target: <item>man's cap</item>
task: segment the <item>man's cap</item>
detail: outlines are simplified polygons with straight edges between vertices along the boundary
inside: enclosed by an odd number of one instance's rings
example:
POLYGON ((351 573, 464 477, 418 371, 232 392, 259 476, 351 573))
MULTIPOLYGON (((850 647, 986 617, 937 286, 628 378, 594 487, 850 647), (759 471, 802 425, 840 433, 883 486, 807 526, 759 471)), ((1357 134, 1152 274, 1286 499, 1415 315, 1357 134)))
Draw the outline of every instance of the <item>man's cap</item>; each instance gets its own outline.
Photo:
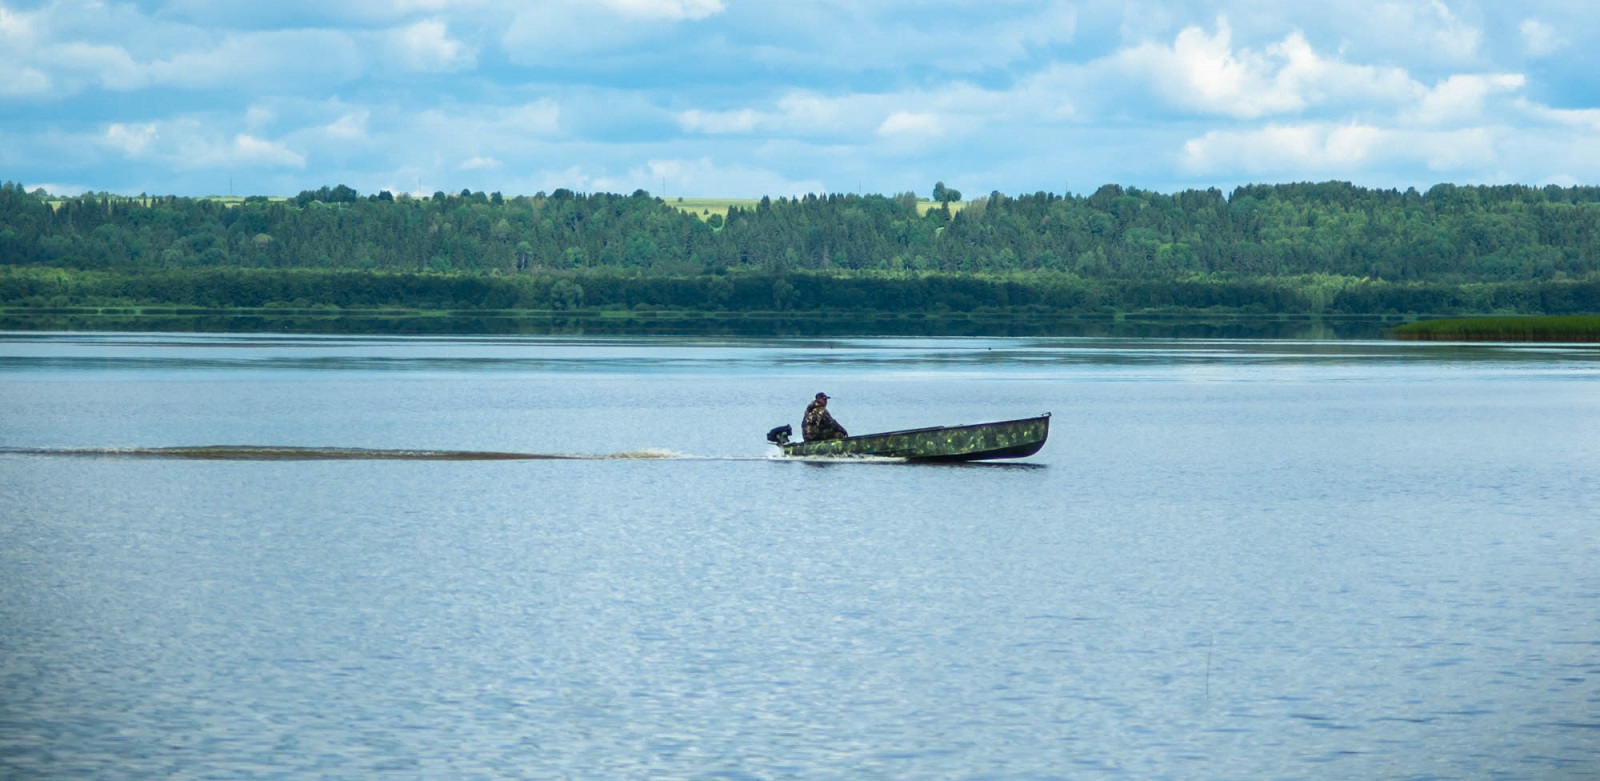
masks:
POLYGON ((820 392, 817 393, 815 398, 820 399, 828 399, 831 398, 824 393, 820 392))

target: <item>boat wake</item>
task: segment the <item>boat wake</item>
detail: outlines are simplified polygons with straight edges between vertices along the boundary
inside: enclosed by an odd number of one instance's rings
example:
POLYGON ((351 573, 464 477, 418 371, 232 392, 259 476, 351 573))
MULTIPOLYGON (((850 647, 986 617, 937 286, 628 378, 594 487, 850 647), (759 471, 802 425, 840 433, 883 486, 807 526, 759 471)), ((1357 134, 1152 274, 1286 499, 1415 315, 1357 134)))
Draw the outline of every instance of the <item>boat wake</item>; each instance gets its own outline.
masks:
POLYGON ((512 460, 633 460, 694 458, 670 451, 653 449, 601 455, 480 451, 282 446, 214 445, 144 448, 0 448, 0 454, 12 455, 187 459, 194 460, 301 460, 499 461, 512 460))
MULTIPOLYGON (((867 465, 912 463, 900 458, 869 456, 704 456, 653 448, 606 454, 544 453, 489 451, 289 446, 210 445, 198 446, 103 448, 30 448, 0 447, 0 456, 22 456, 232 461, 351 461, 374 460, 409 461, 639 461, 643 460, 788 462, 823 466, 841 464, 867 465)), ((1002 466, 994 463, 966 462, 958 466, 1002 466)), ((1033 467, 1040 465, 1012 463, 1003 466, 1033 467)))

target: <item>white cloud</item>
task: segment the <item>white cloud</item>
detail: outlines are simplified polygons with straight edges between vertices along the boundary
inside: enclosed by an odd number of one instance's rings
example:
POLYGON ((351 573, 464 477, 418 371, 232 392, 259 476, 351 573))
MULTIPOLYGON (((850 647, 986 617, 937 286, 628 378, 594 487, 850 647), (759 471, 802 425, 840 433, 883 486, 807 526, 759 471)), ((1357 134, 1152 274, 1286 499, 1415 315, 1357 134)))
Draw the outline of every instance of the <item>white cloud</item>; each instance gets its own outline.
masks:
POLYGON ((436 18, 417 22, 392 33, 392 44, 402 62, 414 71, 452 71, 468 68, 475 64, 475 53, 460 41, 450 36, 446 24, 441 20, 436 18))
POLYGON ((1376 153, 1388 147, 1393 135, 1378 128, 1366 125, 1334 125, 1319 123, 1293 125, 1274 125, 1242 131, 1212 131, 1184 143, 1181 162, 1188 171, 1202 175, 1240 169, 1255 174, 1270 173, 1284 170, 1325 171, 1359 167, 1372 163, 1376 153))
POLYGON ((1593 133, 1600 133, 1600 108, 1582 109, 1556 109, 1533 103, 1522 97, 1513 102, 1517 109, 1531 117, 1539 124, 1553 126, 1560 128, 1572 128, 1593 133))
POLYGON ((561 112, 559 104, 549 98, 540 100, 502 110, 491 110, 487 112, 487 119, 509 133, 519 136, 525 136, 530 134, 549 135, 557 132, 560 128, 561 112))
POLYGON ((801 91, 785 94, 768 110, 746 108, 718 111, 686 110, 674 115, 675 122, 686 132, 713 135, 767 134, 786 138, 860 136, 870 133, 897 137, 946 135, 973 124, 961 119, 962 115, 992 115, 1006 99, 1005 93, 991 93, 952 83, 932 94, 919 91, 903 93, 862 93, 831 96, 801 91))
POLYGON ((0 96, 10 96, 15 97, 47 94, 53 88, 49 76, 36 68, 24 66, 17 72, 0 74, 0 96))
POLYGON ((432 12, 441 12, 464 9, 496 4, 487 0, 364 0, 378 12, 386 10, 399 14, 407 14, 419 11, 432 12))
POLYGON ((305 168, 306 160, 303 156, 289 149, 281 143, 264 140, 248 134, 241 133, 235 136, 230 153, 226 152, 218 156, 218 162, 250 164, 269 166, 286 166, 298 168, 305 168))
POLYGON ((804 92, 793 92, 780 98, 771 110, 740 109, 721 111, 688 110, 677 114, 676 119, 680 127, 689 132, 715 134, 777 133, 788 137, 838 132, 851 122, 861 123, 863 116, 856 110, 864 107, 864 103, 877 99, 867 96, 830 97, 804 92))
POLYGON ((443 27, 425 20, 386 34, 315 28, 248 30, 196 28, 162 16, 146 15, 133 5, 109 5, 81 0, 58 0, 28 15, 0 8, 0 60, 26 64, 8 76, 0 94, 34 94, 46 89, 61 97, 90 89, 130 92, 151 88, 257 90, 290 83, 294 88, 351 81, 381 62, 385 50, 400 52, 402 61, 414 69, 449 69, 472 63, 472 51, 448 36, 443 27))
POLYGON ((1441 172, 1468 170, 1478 170, 1498 164, 1499 153, 1497 149, 1498 131, 1491 128, 1465 128, 1449 131, 1423 134, 1416 139, 1417 154, 1425 163, 1430 170, 1441 172))
POLYGON ((0 37, 10 40, 21 40, 30 39, 34 33, 32 21, 30 17, 14 12, 4 7, 0 7, 0 37))
POLYGON ((14 12, 0 4, 0 62, 10 63, 0 67, 0 96, 23 96, 44 94, 52 88, 52 81, 49 75, 38 67, 34 53, 36 46, 36 32, 33 16, 14 12))
POLYGON ((43 54, 43 59, 52 66, 72 73, 81 74, 92 84, 116 91, 140 89, 149 85, 149 78, 144 67, 133 59, 126 49, 120 46, 72 42, 48 48, 43 54))
POLYGON ((778 122, 786 126, 812 130, 840 130, 843 123, 860 116, 854 110, 864 100, 864 96, 848 96, 840 98, 833 98, 811 93, 791 93, 780 99, 778 122))
POLYGON ((756 131, 764 117, 749 108, 729 111, 711 111, 691 110, 680 112, 676 118, 682 128, 690 133, 721 134, 741 134, 756 131))
MULTIPOLYGON (((510 106, 443 106, 415 113, 398 106, 375 106, 355 112, 365 129, 362 150, 381 153, 385 158, 425 176, 433 187, 445 185, 459 172, 490 172, 534 157, 560 130, 561 106, 552 100, 544 99, 510 106)), ((323 129, 292 138, 314 148, 326 143, 328 136, 323 129)), ((324 158, 338 159, 352 152, 347 144, 335 144, 324 150, 324 158)), ((355 124, 349 113, 334 124, 355 124)), ((459 186, 444 188, 459 191, 459 186)))
POLYGON ((360 110, 347 113, 326 126, 326 131, 329 136, 342 139, 360 139, 366 136, 367 124, 370 117, 370 110, 360 110))
MULTIPOLYGON (((1311 15, 1317 15, 1316 6, 1327 6, 1319 10, 1325 22, 1338 28, 1340 36, 1356 50, 1415 65, 1426 63, 1452 63, 1457 65, 1476 62, 1485 33, 1471 22, 1458 16, 1447 3, 1438 0, 1343 0, 1309 5, 1311 15)), ((1454 2, 1470 11, 1477 11, 1469 4, 1454 2)), ((1284 16, 1295 17, 1301 14, 1292 12, 1284 16)))
POLYGON ((679 23, 701 21, 725 11, 720 0, 557 0, 517 10, 506 27, 501 42, 510 60, 522 64, 569 63, 570 59, 595 53, 630 54, 645 41, 679 23))
POLYGON ((237 86, 254 80, 293 79, 299 89, 312 85, 344 82, 358 76, 364 70, 360 46, 351 36, 342 32, 319 30, 288 30, 227 35, 213 45, 178 52, 165 59, 153 61, 136 69, 147 74, 150 83, 183 88, 204 89, 237 86))
POLYGON ((1414 92, 1417 86, 1399 69, 1352 65, 1318 55, 1299 31, 1259 51, 1233 47, 1232 31, 1226 19, 1218 19, 1215 34, 1209 35, 1199 27, 1184 28, 1170 46, 1142 44, 1115 54, 1102 64, 1104 69, 1122 73, 1148 85, 1171 104, 1191 111, 1246 119, 1297 113, 1317 106, 1360 100, 1399 101, 1414 92))
POLYGON ((1527 53, 1534 57, 1546 57, 1566 47, 1568 43, 1557 31, 1553 25, 1534 18, 1527 18, 1520 23, 1519 30, 1527 53))
POLYGON ((456 169, 464 171, 499 169, 502 165, 501 161, 493 157, 483 156, 475 156, 461 162, 456 169))
POLYGON ((1482 35, 1480 30, 1456 18, 1443 0, 1431 0, 1429 7, 1438 23, 1433 35, 1432 43, 1440 48, 1464 58, 1476 55, 1482 35))
POLYGON ((297 86, 350 79, 361 71, 359 52, 349 37, 336 32, 290 31, 232 35, 166 53, 163 59, 141 60, 120 44, 75 40, 47 44, 16 53, 18 59, 32 63, 8 79, 30 90, 45 85, 63 95, 96 88, 128 93, 153 87, 204 89, 223 87, 236 90, 258 83, 269 84, 275 79, 293 80, 297 86))
POLYGON ((809 71, 818 77, 880 72, 896 82, 909 71, 992 76, 1023 63, 1031 63, 1079 37, 1079 14, 1093 15, 1075 0, 1030 0, 1026 2, 979 3, 959 0, 934 2, 817 0, 799 3, 740 3, 729 11, 727 24, 738 38, 727 41, 713 37, 712 42, 737 47, 738 60, 729 60, 758 74, 766 70, 809 71))
POLYGON ((226 140, 213 128, 194 117, 165 122, 132 124, 112 122, 101 137, 104 143, 131 159, 152 160, 177 169, 191 169, 226 166, 303 168, 306 164, 306 158, 280 142, 267 140, 248 133, 237 133, 226 140))
POLYGON ((943 135, 944 128, 938 116, 931 113, 921 112, 895 111, 876 128, 879 135, 890 137, 928 138, 943 135))
POLYGON ((1370 126, 1312 123, 1297 125, 1276 125, 1244 131, 1213 131, 1185 143, 1179 163, 1188 173, 1202 175, 1232 174, 1270 181, 1322 177, 1356 178, 1361 174, 1388 176, 1391 170, 1420 167, 1437 173, 1470 172, 1474 176, 1495 166, 1501 157, 1502 131, 1497 128, 1428 129, 1398 130, 1370 126))
POLYGON ((109 144, 131 157, 140 156, 156 139, 158 132, 155 124, 135 124, 113 123, 105 131, 104 138, 109 144))
POLYGON ((1524 86, 1525 80, 1523 76, 1515 74, 1498 74, 1494 75, 1455 75, 1446 79, 1424 95, 1411 115, 1413 121, 1428 125, 1439 125, 1477 121, 1483 117, 1485 100, 1494 93, 1518 90, 1524 86))
POLYGON ((664 176, 677 192, 783 194, 820 190, 819 178, 885 193, 942 179, 976 192, 1030 190, 1113 180, 1153 187, 1178 182, 1401 176, 1436 170, 1442 180, 1524 171, 1529 182, 1555 176, 1600 177, 1600 152, 1584 152, 1600 128, 1600 103, 1590 94, 1580 41, 1600 20, 1600 8, 1562 0, 1519 6, 1467 0, 1327 0, 1323 3, 1145 0, 1100 5, 1076 0, 976 3, 965 0, 831 0, 788 4, 713 0, 287 0, 266 5, 180 0, 0 0, 0 159, 18 180, 76 181, 97 170, 96 189, 126 182, 170 188, 207 178, 202 165, 264 169, 289 192, 336 182, 444 189, 658 189, 664 176))
POLYGON ((245 118, 245 123, 247 127, 255 128, 263 126, 272 122, 277 118, 275 112, 268 108, 261 106, 252 106, 246 111, 245 118))
POLYGON ((1399 25, 1390 30, 1403 35, 1410 30, 1419 33, 1417 40, 1419 45, 1459 60, 1466 60, 1476 56, 1482 37, 1482 31, 1456 16, 1443 0, 1429 0, 1426 4, 1411 2, 1381 2, 1376 4, 1379 10, 1377 23, 1392 23, 1399 25))
POLYGON ((678 21, 703 19, 709 16, 721 13, 725 10, 721 0, 600 0, 600 4, 605 6, 620 16, 637 19, 678 21))

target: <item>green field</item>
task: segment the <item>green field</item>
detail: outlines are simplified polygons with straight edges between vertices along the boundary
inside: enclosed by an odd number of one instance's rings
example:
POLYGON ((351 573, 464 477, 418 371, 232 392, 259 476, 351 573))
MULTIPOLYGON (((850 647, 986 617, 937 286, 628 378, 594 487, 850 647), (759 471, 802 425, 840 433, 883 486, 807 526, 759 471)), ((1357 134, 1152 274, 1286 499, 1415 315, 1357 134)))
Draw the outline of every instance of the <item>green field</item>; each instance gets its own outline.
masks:
MULTIPOLYGON (((760 203, 759 199, 686 197, 661 199, 666 203, 682 212, 693 214, 704 220, 714 214, 725 218, 730 208, 754 209, 760 203)), ((237 206, 245 201, 246 196, 222 195, 203 196, 200 200, 215 201, 230 206, 237 206)), ((155 199, 151 196, 116 196, 114 200, 131 202, 146 206, 151 205, 155 199)), ((919 214, 925 214, 930 210, 938 208, 939 204, 928 200, 919 200, 917 206, 919 214)), ((960 211, 966 204, 962 202, 951 202, 950 207, 952 212, 960 211)), ((272 202, 286 202, 293 199, 281 196, 271 196, 266 199, 272 202)), ((57 208, 68 199, 52 198, 48 203, 57 208)))
POLYGON ((696 198, 683 197, 666 199, 666 203, 684 212, 696 215, 703 220, 714 214, 719 215, 725 218, 730 208, 735 206, 745 209, 754 209, 759 203, 759 199, 696 198))
POLYGON ((1447 341, 1561 342, 1600 342, 1600 316, 1575 315, 1569 316, 1489 317, 1424 320, 1393 328, 1390 333, 1395 338, 1404 340, 1447 341))
MULTIPOLYGON (((683 212, 693 214, 704 220, 715 214, 725 218, 730 208, 753 209, 760 203, 760 199, 702 198, 680 197, 663 199, 665 203, 683 212)), ((937 202, 919 199, 917 205, 919 215, 940 207, 937 202)), ((951 213, 960 211, 966 204, 958 201, 950 204, 951 213)))

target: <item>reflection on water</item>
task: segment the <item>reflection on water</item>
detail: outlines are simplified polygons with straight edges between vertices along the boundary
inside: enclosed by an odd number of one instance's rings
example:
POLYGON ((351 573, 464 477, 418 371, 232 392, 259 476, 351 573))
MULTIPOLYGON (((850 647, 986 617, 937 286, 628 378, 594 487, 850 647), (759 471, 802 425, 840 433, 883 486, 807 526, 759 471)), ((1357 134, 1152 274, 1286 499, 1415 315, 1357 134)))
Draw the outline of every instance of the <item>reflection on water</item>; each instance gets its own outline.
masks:
POLYGON ((107 331, 385 335, 654 336, 692 336, 805 338, 874 335, 908 337, 1034 337, 1333 340, 1382 338, 1386 330, 1405 321, 1397 316, 1223 315, 1219 316, 1150 314, 1018 315, 979 313, 827 313, 637 312, 531 316, 517 313, 376 315, 179 313, 141 316, 67 311, 35 314, 0 314, 0 331, 107 331))

